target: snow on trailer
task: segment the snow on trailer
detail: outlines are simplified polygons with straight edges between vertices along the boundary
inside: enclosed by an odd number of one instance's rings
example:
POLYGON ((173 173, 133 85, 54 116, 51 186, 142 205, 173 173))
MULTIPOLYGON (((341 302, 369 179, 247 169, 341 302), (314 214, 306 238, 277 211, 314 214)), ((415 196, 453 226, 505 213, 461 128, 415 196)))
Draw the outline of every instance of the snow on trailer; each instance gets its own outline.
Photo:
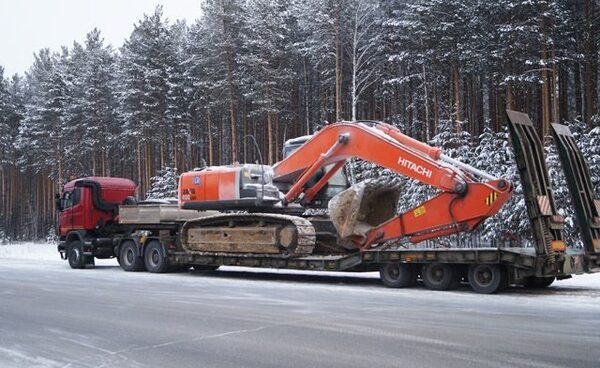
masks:
MULTIPOLYGON (((98 226, 89 232, 69 232, 59 246, 73 268, 84 268, 96 258, 116 257, 124 271, 164 272, 192 266, 197 269, 213 270, 221 266, 328 271, 379 271, 382 282, 388 287, 409 287, 421 279, 428 289, 449 290, 466 280, 477 293, 493 293, 514 284, 535 287, 546 287, 556 279, 570 278, 572 274, 600 271, 597 244, 598 202, 589 186, 577 187, 570 185, 569 189, 584 193, 578 206, 584 209, 580 219, 588 235, 584 249, 569 248, 563 239, 564 220, 558 216, 539 138, 527 115, 509 111, 510 128, 533 234, 532 247, 518 247, 511 241, 492 244, 470 240, 469 246, 440 248, 432 239, 473 229, 488 217, 496 213, 510 195, 511 185, 446 156, 440 151, 403 135, 394 127, 377 122, 335 123, 312 136, 293 140, 284 146, 285 159, 273 167, 273 175, 264 175, 264 168, 257 169, 257 165, 243 165, 184 173, 181 178, 179 205, 155 203, 119 206, 118 223, 111 226, 98 226), (349 188, 345 177, 338 178, 344 162, 354 156, 365 158, 440 189, 443 193, 398 216, 395 205, 401 192, 395 179, 359 183, 349 188), (369 146, 360 145, 361 139, 385 143, 388 151, 385 158, 365 151, 369 146), (280 203, 264 201, 265 188, 279 193, 280 203), (195 211, 184 208, 242 210, 233 212, 195 211), (329 204, 329 217, 318 212, 329 204), (397 159, 390 159, 388 154, 399 155, 397 159), (337 184, 326 186, 333 178, 337 184)), ((567 162, 579 177, 589 175, 577 147, 568 144, 562 148, 571 161, 567 162)), ((98 186, 88 185, 83 189, 93 191, 82 198, 99 197, 98 186)), ((93 211, 99 210, 89 200, 81 203, 93 211)))

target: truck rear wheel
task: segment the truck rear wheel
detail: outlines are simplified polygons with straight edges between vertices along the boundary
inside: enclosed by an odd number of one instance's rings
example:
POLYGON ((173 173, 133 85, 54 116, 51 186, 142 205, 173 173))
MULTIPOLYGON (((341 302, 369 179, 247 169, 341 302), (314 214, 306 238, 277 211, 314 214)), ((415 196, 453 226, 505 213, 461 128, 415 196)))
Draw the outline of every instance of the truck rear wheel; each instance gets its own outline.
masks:
POLYGON ((410 264, 402 263, 386 263, 380 267, 380 277, 383 284, 388 287, 397 288, 401 288, 411 286, 416 283, 416 271, 414 266, 410 264))
POLYGON ((144 259, 138 256, 138 247, 135 242, 131 241, 125 241, 121 246, 119 257, 119 262, 124 271, 144 271, 144 259))
POLYGON ((468 277, 470 286, 475 292, 485 294, 492 294, 506 287, 508 283, 507 280, 508 276, 506 270, 501 265, 495 264, 472 264, 469 268, 469 272, 468 277))
POLYGON ((169 264, 168 260, 165 256, 164 249, 160 242, 156 240, 152 240, 146 245, 144 253, 144 263, 146 268, 149 272, 156 273, 163 273, 169 271, 169 264))
POLYGON ((453 265, 442 263, 432 263, 424 266, 422 273, 422 278, 426 287, 431 290, 446 290, 453 289, 459 286, 460 282, 457 270, 453 265))

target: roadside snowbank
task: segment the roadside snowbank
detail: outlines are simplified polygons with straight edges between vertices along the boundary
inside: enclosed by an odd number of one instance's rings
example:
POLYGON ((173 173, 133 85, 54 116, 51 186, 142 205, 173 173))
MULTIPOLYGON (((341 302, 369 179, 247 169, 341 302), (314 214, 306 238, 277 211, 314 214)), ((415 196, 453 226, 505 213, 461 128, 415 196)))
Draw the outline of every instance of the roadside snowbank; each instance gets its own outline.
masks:
POLYGON ((55 243, 51 243, 19 242, 4 245, 0 245, 0 259, 6 258, 21 259, 44 260, 44 261, 53 260, 61 260, 55 243))
MULTIPOLYGON (((55 243, 18 242, 13 244, 0 245, 0 260, 7 259, 16 259, 49 262, 47 261, 66 262, 61 259, 57 249, 57 244, 55 243)), ((119 265, 115 259, 109 259, 107 260, 96 260, 96 264, 109 265, 119 265)))

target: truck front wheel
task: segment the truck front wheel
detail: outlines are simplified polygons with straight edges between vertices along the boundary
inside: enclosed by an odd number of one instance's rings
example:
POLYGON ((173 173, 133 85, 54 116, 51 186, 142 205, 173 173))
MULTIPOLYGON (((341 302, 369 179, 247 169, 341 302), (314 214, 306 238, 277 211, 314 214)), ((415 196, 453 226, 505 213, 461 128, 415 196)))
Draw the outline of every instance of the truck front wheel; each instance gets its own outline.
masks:
POLYGON ((83 254, 83 244, 79 241, 70 241, 67 246, 67 256, 69 264, 72 269, 81 269, 85 267, 84 259, 83 254))
POLYGON ((83 244, 80 240, 75 240, 68 243, 66 248, 67 250, 67 257, 69 264, 72 269, 82 269, 86 267, 86 265, 94 263, 93 257, 84 255, 83 250, 83 244))
POLYGON ((119 262, 124 271, 144 271, 144 260, 138 256, 138 248, 135 242, 129 240, 122 243, 119 255, 119 262))
POLYGON ((144 255, 144 261, 146 269, 150 272, 155 273, 163 273, 169 271, 169 264, 168 260, 165 256, 164 249, 158 240, 152 240, 146 245, 144 255))

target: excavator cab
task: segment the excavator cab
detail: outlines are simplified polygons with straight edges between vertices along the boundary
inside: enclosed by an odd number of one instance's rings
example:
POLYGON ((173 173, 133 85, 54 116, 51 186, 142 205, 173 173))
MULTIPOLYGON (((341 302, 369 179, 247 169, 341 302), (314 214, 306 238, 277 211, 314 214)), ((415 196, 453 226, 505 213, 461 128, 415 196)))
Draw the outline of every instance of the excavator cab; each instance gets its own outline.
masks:
MULTIPOLYGON (((330 200, 341 192, 349 188, 350 184, 347 176, 344 170, 337 170, 322 189, 317 193, 312 201, 308 205, 308 207, 313 207, 326 208, 330 200)), ((286 159, 306 142, 314 136, 311 135, 307 135, 287 140, 284 144, 283 149, 283 158, 286 159)), ((327 174, 327 172, 333 169, 334 165, 332 164, 324 167, 317 171, 307 183, 306 187, 311 187, 327 174)), ((286 193, 292 183, 283 183, 279 186, 282 192, 286 193)))

